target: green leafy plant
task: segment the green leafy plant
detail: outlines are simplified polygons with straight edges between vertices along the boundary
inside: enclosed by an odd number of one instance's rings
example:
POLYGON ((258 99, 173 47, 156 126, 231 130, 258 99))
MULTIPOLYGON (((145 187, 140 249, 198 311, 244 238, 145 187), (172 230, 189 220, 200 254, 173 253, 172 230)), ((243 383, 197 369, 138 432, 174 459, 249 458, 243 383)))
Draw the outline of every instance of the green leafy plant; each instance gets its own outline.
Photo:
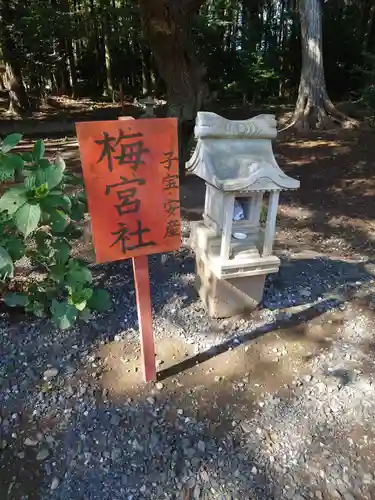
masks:
POLYGON ((104 311, 110 308, 111 302, 106 291, 94 288, 91 272, 84 262, 71 256, 72 240, 81 236, 79 222, 83 220, 87 207, 85 193, 80 187, 82 183, 79 176, 66 172, 64 160, 58 156, 53 163, 44 157, 45 144, 40 140, 35 143, 32 152, 20 154, 10 152, 23 137, 19 134, 12 134, 4 138, 0 146, 0 178, 19 182, 8 187, 0 199, 0 280, 4 303, 12 307, 21 307, 39 317, 50 315, 57 328, 66 329, 73 325, 78 318, 88 320, 91 316, 91 311, 104 311), (14 291, 15 262, 27 256, 36 269, 41 270, 42 278, 31 282, 22 291, 14 291))

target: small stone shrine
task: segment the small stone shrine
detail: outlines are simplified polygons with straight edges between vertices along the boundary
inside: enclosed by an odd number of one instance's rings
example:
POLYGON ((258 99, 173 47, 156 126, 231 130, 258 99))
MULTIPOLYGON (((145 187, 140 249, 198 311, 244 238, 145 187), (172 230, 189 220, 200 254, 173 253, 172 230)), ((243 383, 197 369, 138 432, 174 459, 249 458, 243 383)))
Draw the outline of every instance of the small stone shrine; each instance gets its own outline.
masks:
POLYGON ((220 318, 229 317, 255 308, 262 299, 266 275, 278 272, 280 261, 273 253, 279 195, 282 190, 299 188, 299 181, 287 176, 279 167, 273 154, 271 140, 277 136, 276 121, 274 115, 260 115, 245 121, 230 121, 210 112, 199 112, 196 120, 195 133, 197 140, 196 149, 186 166, 189 171, 206 181, 206 194, 203 221, 192 223, 190 245, 196 254, 197 288, 210 316, 220 318))

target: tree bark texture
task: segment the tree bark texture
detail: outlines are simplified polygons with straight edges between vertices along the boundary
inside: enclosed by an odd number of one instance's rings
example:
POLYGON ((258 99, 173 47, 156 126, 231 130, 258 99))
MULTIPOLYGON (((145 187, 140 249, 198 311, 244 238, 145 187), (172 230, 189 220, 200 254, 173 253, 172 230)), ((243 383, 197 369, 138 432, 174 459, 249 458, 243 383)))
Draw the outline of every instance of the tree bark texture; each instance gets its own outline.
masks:
POLYGON ((27 93, 24 84, 22 76, 21 66, 18 55, 17 49, 10 30, 16 15, 15 9, 10 5, 9 0, 4 0, 1 2, 0 13, 1 18, 0 31, 2 52, 5 65, 5 74, 4 82, 9 92, 9 112, 17 114, 27 111, 30 105, 27 93))
POLYGON ((202 81, 205 71, 196 58, 195 49, 191 37, 192 19, 205 0, 139 0, 145 34, 149 42, 161 78, 165 81, 167 88, 167 97, 170 115, 183 120, 194 120, 203 100, 204 85, 202 81))
POLYGON ((168 115, 179 119, 179 141, 180 175, 184 176, 184 166, 190 155, 191 150, 195 117, 201 106, 205 96, 206 88, 203 82, 205 70, 196 57, 195 49, 192 39, 192 20, 205 0, 139 0, 144 32, 153 54, 159 74, 166 84, 167 92, 168 115))
POLYGON ((298 97, 292 123, 291 125, 303 130, 329 126, 333 121, 341 124, 350 123, 349 119, 335 108, 328 95, 326 88, 323 60, 322 43, 322 11, 321 0, 300 0, 301 43, 302 45, 302 67, 298 97))
POLYGON ((364 10, 366 18, 365 19, 365 25, 363 41, 363 49, 365 52, 370 50, 370 44, 371 34, 373 29, 373 25, 375 14, 375 1, 373 1, 371 5, 369 10, 365 8, 364 10))
MULTIPOLYGON (((71 95, 75 98, 77 91, 77 76, 76 63, 73 48, 72 35, 70 31, 68 31, 63 42, 64 46, 63 50, 66 54, 68 71, 69 74, 71 95)), ((60 7, 61 11, 68 15, 70 11, 69 2, 68 0, 60 0, 60 7)))
POLYGON ((9 113, 14 114, 21 114, 29 109, 29 101, 25 87, 23 82, 22 75, 20 69, 18 65, 15 61, 8 57, 6 59, 6 86, 9 93, 9 113))

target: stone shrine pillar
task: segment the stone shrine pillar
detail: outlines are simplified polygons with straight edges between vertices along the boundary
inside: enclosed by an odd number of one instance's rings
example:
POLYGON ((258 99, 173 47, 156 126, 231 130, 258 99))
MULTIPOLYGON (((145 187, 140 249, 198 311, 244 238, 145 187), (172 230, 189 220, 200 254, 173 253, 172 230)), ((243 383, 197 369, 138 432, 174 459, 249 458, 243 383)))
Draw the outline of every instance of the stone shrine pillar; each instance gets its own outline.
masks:
POLYGON ((260 115, 248 120, 231 121, 209 112, 198 112, 195 129, 197 145, 192 157, 186 164, 187 170, 202 178, 206 183, 206 194, 203 221, 193 222, 191 228, 190 245, 196 254, 197 290, 210 316, 218 318, 228 317, 254 309, 262 300, 266 275, 278 272, 280 261, 273 253, 273 247, 280 190, 298 189, 300 182, 286 175, 280 168, 273 154, 271 140, 277 136, 276 121, 274 115, 260 115))

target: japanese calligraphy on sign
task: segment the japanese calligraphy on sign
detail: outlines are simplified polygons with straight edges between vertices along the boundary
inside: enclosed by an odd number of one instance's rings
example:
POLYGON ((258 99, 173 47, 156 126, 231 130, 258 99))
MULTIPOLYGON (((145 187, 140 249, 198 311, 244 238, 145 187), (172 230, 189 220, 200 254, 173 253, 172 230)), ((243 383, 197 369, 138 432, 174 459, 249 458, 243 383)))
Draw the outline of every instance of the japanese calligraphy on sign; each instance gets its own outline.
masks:
POLYGON ((98 263, 118 260, 178 249, 180 245, 180 216, 177 123, 175 119, 150 119, 77 123, 76 128, 91 219, 96 259, 98 263))

